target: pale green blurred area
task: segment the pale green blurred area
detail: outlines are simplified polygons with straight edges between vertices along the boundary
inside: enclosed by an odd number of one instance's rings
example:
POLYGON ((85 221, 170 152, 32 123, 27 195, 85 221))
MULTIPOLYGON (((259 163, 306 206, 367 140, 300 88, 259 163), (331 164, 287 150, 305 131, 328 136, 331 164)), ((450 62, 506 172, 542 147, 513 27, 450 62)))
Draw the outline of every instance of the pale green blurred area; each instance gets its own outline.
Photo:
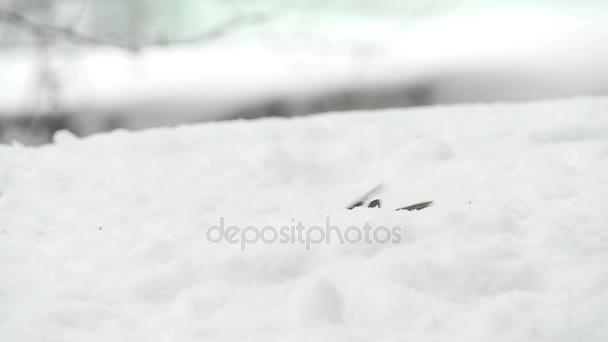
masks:
MULTIPOLYGON (((250 33, 282 33, 321 32, 325 29, 337 29, 346 28, 351 25, 406 25, 411 22, 434 18, 438 16, 466 14, 482 11, 499 11, 526 10, 547 12, 552 11, 591 11, 608 9, 608 1, 604 0, 292 0, 288 1, 274 0, 263 0, 231 1, 221 0, 207 1, 185 0, 156 0, 150 10, 154 11, 149 27, 148 38, 164 35, 176 39, 185 39, 201 33, 236 16, 262 13, 268 15, 262 24, 252 25, 239 31, 250 33)), ((111 2, 104 2, 104 7, 111 2)))
MULTIPOLYGON (((347 30, 355 24, 357 28, 398 27, 438 17, 483 12, 520 11, 539 11, 545 13, 555 11, 573 13, 579 11, 594 12, 608 9, 608 0, 0 0, 0 8, 13 8, 37 20, 64 27, 69 26, 80 32, 111 39, 139 42, 164 40, 168 41, 192 39, 227 23, 254 16, 264 16, 263 20, 258 20, 251 24, 231 28, 229 35, 248 38, 262 35, 276 35, 309 33, 322 34, 337 30, 347 30)), ((8 30, 0 33, 0 43, 23 38, 21 32, 8 30)))

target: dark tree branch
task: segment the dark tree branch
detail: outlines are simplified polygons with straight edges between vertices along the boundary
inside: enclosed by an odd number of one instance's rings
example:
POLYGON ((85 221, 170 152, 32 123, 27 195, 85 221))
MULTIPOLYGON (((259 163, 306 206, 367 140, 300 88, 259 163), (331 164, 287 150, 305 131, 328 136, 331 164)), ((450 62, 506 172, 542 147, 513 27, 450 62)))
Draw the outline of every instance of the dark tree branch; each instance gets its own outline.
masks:
POLYGON ((108 40, 93 36, 80 33, 68 27, 61 27, 37 22, 18 12, 0 8, 0 22, 4 22, 14 27, 28 32, 37 38, 47 40, 63 40, 78 44, 102 46, 118 48, 136 52, 142 49, 150 47, 192 44, 217 39, 239 28, 263 22, 269 18, 267 13, 248 14, 235 17, 217 25, 206 32, 193 38, 167 41, 135 42, 121 42, 108 40))

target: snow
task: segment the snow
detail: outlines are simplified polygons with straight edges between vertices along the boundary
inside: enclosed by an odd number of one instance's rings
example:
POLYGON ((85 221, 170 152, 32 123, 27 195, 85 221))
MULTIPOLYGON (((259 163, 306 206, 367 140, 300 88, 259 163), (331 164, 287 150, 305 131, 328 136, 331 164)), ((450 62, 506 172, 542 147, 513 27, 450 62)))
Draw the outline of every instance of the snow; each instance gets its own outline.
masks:
POLYGON ((582 98, 534 103, 456 106, 321 115, 304 118, 225 122, 135 132, 118 131, 80 139, 64 131, 55 137, 55 144, 34 148, 17 145, 0 147, 0 335, 4 341, 265 341, 273 340, 390 341, 605 341, 608 337, 608 210, 608 98, 582 98), (290 226, 296 223, 325 227, 327 218, 342 230, 366 224, 401 228, 399 243, 315 244, 253 243, 245 245, 209 242, 205 234, 224 217, 226 226, 290 226), (385 184, 381 209, 344 209, 352 201, 379 183, 385 184), (434 206, 420 211, 404 212, 391 209, 433 199, 434 206))

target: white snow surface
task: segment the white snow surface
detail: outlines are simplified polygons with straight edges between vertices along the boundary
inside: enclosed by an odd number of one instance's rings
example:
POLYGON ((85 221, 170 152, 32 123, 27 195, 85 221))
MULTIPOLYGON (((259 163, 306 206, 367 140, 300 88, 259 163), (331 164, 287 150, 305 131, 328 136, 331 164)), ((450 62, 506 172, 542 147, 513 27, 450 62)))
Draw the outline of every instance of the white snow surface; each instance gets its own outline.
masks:
POLYGON ((0 336, 3 341, 409 341, 607 341, 608 331, 608 98, 586 98, 539 103, 456 106, 325 115, 304 118, 225 122, 134 132, 118 131, 80 140, 66 133, 56 135, 56 144, 35 148, 19 146, 0 146, 0 336), (299 223, 324 226, 326 217, 343 230, 352 225, 402 226, 402 241, 394 244, 317 244, 307 250, 302 244, 251 244, 242 251, 239 245, 206 241, 207 228, 218 224, 221 216, 228 225, 279 226, 299 223), (346 210, 344 206, 380 182, 384 183, 383 208, 346 210), (391 209, 432 199, 436 205, 420 211, 408 212, 391 209))

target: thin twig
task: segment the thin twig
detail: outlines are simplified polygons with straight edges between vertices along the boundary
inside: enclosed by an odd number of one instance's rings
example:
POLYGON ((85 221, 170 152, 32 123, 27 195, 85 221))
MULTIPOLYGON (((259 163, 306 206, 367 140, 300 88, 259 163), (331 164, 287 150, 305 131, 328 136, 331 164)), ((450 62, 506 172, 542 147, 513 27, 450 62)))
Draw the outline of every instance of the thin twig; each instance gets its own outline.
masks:
POLYGON ((125 49, 132 51, 138 51, 144 48, 162 46, 190 44, 217 39, 241 27, 259 23, 268 19, 268 13, 249 14, 230 19, 212 28, 203 34, 187 39, 167 41, 154 41, 141 43, 133 42, 120 42, 108 40, 93 36, 80 33, 68 27, 61 27, 37 22, 30 19, 24 15, 15 11, 0 8, 0 21, 5 22, 17 28, 27 31, 37 37, 44 37, 48 39, 61 39, 79 44, 103 46, 125 49))

